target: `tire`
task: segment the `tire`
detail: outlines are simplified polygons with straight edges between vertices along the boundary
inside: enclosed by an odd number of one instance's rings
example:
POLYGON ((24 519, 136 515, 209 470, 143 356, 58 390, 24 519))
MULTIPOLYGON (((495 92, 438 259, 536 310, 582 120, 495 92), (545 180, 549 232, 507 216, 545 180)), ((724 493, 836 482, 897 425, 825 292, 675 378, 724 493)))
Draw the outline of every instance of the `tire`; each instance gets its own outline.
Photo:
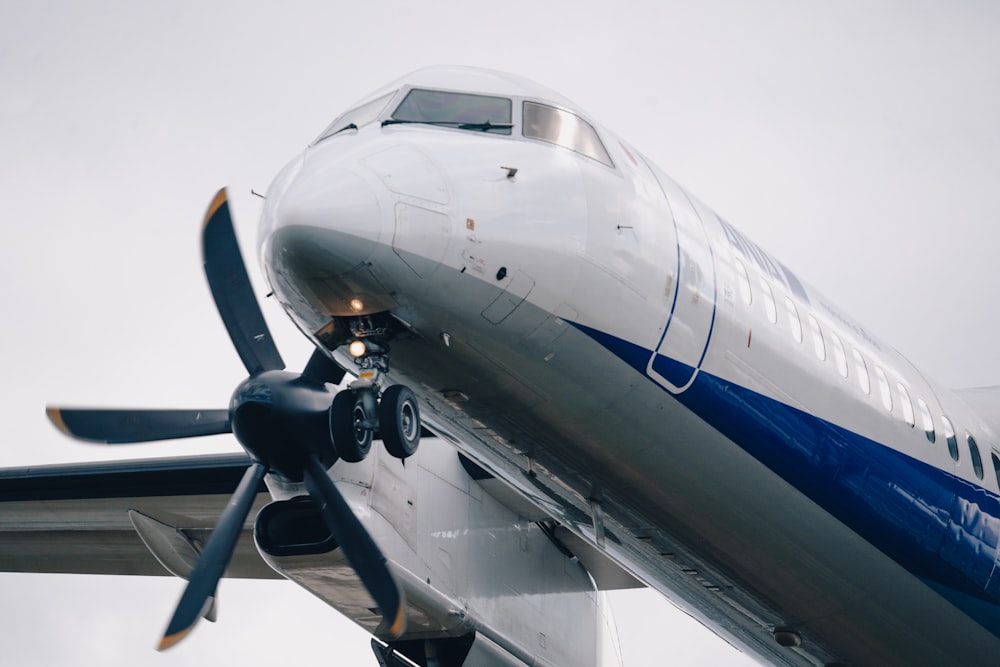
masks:
POLYGON ((418 448, 421 429, 418 403, 412 391, 404 385, 392 385, 384 391, 378 408, 381 436, 385 447, 389 454, 400 459, 404 459, 412 455, 418 448))
POLYGON ((363 461, 370 450, 372 439, 372 430, 357 425, 368 419, 361 398, 351 391, 345 390, 336 394, 329 412, 330 420, 330 429, 337 455, 345 461, 353 463, 363 461))

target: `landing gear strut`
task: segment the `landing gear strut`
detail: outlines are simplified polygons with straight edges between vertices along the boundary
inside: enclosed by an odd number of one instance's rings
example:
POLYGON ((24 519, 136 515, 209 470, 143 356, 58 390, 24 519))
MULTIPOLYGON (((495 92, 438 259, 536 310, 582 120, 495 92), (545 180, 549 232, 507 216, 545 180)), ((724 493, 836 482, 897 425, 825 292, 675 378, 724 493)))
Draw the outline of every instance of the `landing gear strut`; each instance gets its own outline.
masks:
POLYGON ((389 454, 402 460, 412 455, 418 449, 421 430, 418 403, 412 391, 404 385, 392 385, 380 391, 379 378, 388 368, 386 353, 388 348, 371 346, 377 353, 364 355, 356 360, 360 368, 359 379, 337 394, 330 409, 330 430, 338 456, 348 462, 358 462, 363 460, 369 452, 374 435, 377 431, 389 454))

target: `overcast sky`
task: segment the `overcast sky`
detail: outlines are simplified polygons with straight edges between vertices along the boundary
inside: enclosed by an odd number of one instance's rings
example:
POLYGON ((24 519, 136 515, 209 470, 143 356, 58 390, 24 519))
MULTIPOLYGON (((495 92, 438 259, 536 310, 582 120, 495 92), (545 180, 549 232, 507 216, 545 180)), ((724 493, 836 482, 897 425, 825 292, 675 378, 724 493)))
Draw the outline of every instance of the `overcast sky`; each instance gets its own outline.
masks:
MULTIPOLYGON (((1000 212, 1000 4, 986 1, 782 2, 351 2, 39 2, 0 0, 0 275, 6 288, 1 335, 6 434, 0 441, 0 466, 233 450, 227 437, 167 445, 110 449, 74 444, 54 431, 43 417, 45 403, 222 408, 244 372, 215 311, 201 272, 198 234, 202 215, 216 188, 228 184, 245 253, 254 253, 259 202, 249 190, 264 191, 275 172, 341 111, 382 84, 420 66, 450 62, 508 70, 550 85, 637 147, 678 181, 931 376, 951 386, 1000 384, 996 253, 1000 212)), ((182 589, 178 580, 0 574, 0 634, 8 664, 136 665, 267 664, 332 654, 330 664, 373 664, 364 634, 292 583, 222 583, 219 624, 202 624, 184 644, 163 655, 152 650, 182 589)), ((655 593, 616 596, 626 664, 714 665, 739 663, 719 641, 684 624, 655 593)), ((304 365, 309 345, 270 303, 266 315, 290 368, 304 365)))

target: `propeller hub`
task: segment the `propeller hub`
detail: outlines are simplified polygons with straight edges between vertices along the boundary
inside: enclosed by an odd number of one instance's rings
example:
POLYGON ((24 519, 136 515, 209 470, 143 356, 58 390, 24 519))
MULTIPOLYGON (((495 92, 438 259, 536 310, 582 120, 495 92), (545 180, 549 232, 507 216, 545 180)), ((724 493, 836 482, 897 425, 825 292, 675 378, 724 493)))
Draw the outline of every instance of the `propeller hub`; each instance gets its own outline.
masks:
POLYGON ((230 421, 234 435, 250 456, 290 481, 302 481, 305 457, 314 455, 329 468, 337 458, 329 426, 329 409, 335 393, 324 384, 292 372, 272 370, 249 377, 238 385, 230 400, 230 421))

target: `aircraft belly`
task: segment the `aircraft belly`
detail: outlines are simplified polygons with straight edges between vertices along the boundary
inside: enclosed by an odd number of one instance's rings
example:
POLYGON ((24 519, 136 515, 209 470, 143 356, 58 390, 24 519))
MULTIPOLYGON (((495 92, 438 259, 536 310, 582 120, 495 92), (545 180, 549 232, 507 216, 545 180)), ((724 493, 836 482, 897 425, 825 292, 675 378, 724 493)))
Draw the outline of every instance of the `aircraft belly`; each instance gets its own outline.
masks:
MULTIPOLYGON (((463 328, 456 321, 449 348, 427 340, 399 341, 393 348, 396 377, 419 389, 425 418, 442 436, 449 438, 582 537, 603 547, 629 570, 729 638, 777 664, 806 664, 806 657, 779 647, 772 638, 774 627, 794 626, 803 634, 803 651, 826 660, 845 659, 828 652, 826 645, 855 646, 857 662, 919 662, 945 657, 934 633, 961 637, 970 658, 997 644, 995 638, 904 569, 635 370, 595 345, 592 338, 574 326, 536 347, 527 336, 515 354, 503 338, 503 329, 463 328), (596 501, 602 514, 602 529, 594 519, 596 501), (873 626, 886 628, 878 634, 863 631, 873 626)), ((525 301, 518 310, 553 327, 553 315, 525 301)), ((431 304, 423 304, 431 321, 440 321, 431 304)))

